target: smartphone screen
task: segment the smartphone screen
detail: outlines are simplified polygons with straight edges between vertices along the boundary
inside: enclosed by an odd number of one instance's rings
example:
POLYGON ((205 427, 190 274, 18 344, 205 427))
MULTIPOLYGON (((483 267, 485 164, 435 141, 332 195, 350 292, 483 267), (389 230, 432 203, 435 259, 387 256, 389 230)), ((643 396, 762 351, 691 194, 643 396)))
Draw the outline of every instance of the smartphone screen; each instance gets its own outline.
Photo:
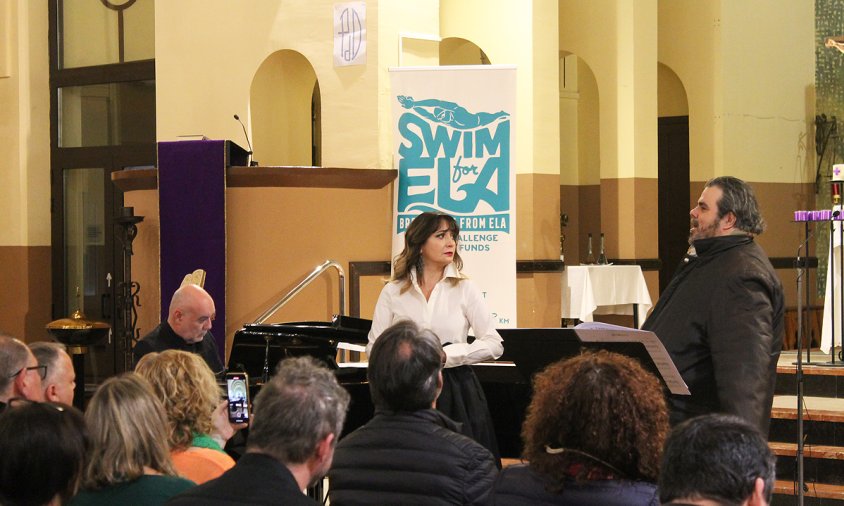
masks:
POLYGON ((229 372, 226 376, 228 405, 228 417, 230 422, 235 423, 246 423, 249 419, 249 414, 248 410, 249 402, 248 377, 246 373, 242 372, 233 373, 229 372))

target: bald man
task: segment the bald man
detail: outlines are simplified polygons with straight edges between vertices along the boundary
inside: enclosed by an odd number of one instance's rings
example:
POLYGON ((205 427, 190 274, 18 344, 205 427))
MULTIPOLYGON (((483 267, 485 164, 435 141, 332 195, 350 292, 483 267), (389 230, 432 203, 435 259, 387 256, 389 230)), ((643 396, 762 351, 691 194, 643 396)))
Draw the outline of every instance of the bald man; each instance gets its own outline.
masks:
POLYGON ((133 351, 135 365, 141 357, 149 353, 173 349, 191 352, 200 355, 215 374, 219 375, 224 369, 214 337, 210 331, 215 314, 215 307, 213 299, 204 289, 194 284, 188 284, 179 288, 172 297, 169 308, 167 321, 163 322, 138 342, 133 351))
POLYGON ((46 367, 39 365, 34 355, 24 343, 10 336, 0 334, 0 412, 5 408, 10 399, 21 398, 37 401, 44 401, 42 381, 46 374, 46 367))

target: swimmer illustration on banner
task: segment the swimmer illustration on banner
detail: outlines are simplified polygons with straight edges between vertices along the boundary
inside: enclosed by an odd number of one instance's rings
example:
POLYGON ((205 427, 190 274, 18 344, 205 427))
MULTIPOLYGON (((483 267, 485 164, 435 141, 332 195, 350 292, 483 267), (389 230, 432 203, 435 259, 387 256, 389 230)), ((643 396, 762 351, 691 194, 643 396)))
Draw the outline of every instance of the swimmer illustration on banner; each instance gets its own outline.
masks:
POLYGON ((513 166, 516 67, 484 65, 390 69, 393 103, 395 163, 398 174, 396 187, 393 235, 393 257, 402 250, 405 230, 414 217, 427 211, 447 213, 455 218, 460 228, 459 252, 464 261, 464 270, 481 288, 500 328, 516 327, 516 289, 515 170, 513 166))

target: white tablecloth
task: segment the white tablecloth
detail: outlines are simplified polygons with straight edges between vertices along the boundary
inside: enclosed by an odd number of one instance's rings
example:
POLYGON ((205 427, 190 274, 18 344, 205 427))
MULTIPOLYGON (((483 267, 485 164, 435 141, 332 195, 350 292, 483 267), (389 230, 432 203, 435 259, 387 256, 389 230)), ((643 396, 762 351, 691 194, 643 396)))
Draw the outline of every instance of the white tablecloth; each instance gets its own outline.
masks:
MULTIPOLYGON (((842 334, 841 303, 843 294, 841 284, 842 274, 840 235, 840 221, 832 221, 834 228, 831 232, 833 243, 832 253, 827 257, 833 260, 831 268, 835 272, 830 273, 830 262, 828 262, 826 287, 822 325, 821 350, 825 353, 829 353, 832 345, 832 319, 834 314, 835 324, 835 347, 840 348, 842 344, 842 334), (833 285, 835 289, 834 299, 834 308, 830 306, 833 302, 831 298, 833 285)), ((815 227, 828 226, 824 223, 818 223, 815 227)))
POLYGON ((640 265, 589 265, 587 266, 566 266, 563 273, 562 290, 562 318, 577 319, 586 322, 593 321, 593 314, 612 314, 633 315, 633 304, 637 304, 638 321, 640 326, 644 321, 652 303, 640 265))

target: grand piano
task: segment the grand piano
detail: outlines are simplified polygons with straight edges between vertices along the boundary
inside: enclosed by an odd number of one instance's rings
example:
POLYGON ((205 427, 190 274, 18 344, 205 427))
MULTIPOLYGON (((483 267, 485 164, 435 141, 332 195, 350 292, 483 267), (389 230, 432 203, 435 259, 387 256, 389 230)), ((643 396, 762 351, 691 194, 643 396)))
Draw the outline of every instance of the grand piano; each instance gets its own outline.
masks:
MULTIPOLYGON (((228 365, 229 370, 243 370, 249 374, 254 389, 259 389, 261 384, 274 373, 277 363, 285 357, 311 356, 321 361, 334 371, 340 383, 350 392, 352 399, 344 430, 345 434, 366 423, 373 415, 373 408, 366 379, 366 368, 357 360, 356 351, 340 353, 350 360, 338 360, 338 346, 342 348, 342 343, 365 345, 372 321, 348 316, 336 316, 329 322, 312 321, 271 324, 248 324, 235 333, 228 365)), ((521 425, 530 396, 529 383, 509 359, 506 352, 497 362, 483 363, 472 366, 482 383, 494 422, 502 457, 518 458, 521 448, 520 435, 521 425)))

